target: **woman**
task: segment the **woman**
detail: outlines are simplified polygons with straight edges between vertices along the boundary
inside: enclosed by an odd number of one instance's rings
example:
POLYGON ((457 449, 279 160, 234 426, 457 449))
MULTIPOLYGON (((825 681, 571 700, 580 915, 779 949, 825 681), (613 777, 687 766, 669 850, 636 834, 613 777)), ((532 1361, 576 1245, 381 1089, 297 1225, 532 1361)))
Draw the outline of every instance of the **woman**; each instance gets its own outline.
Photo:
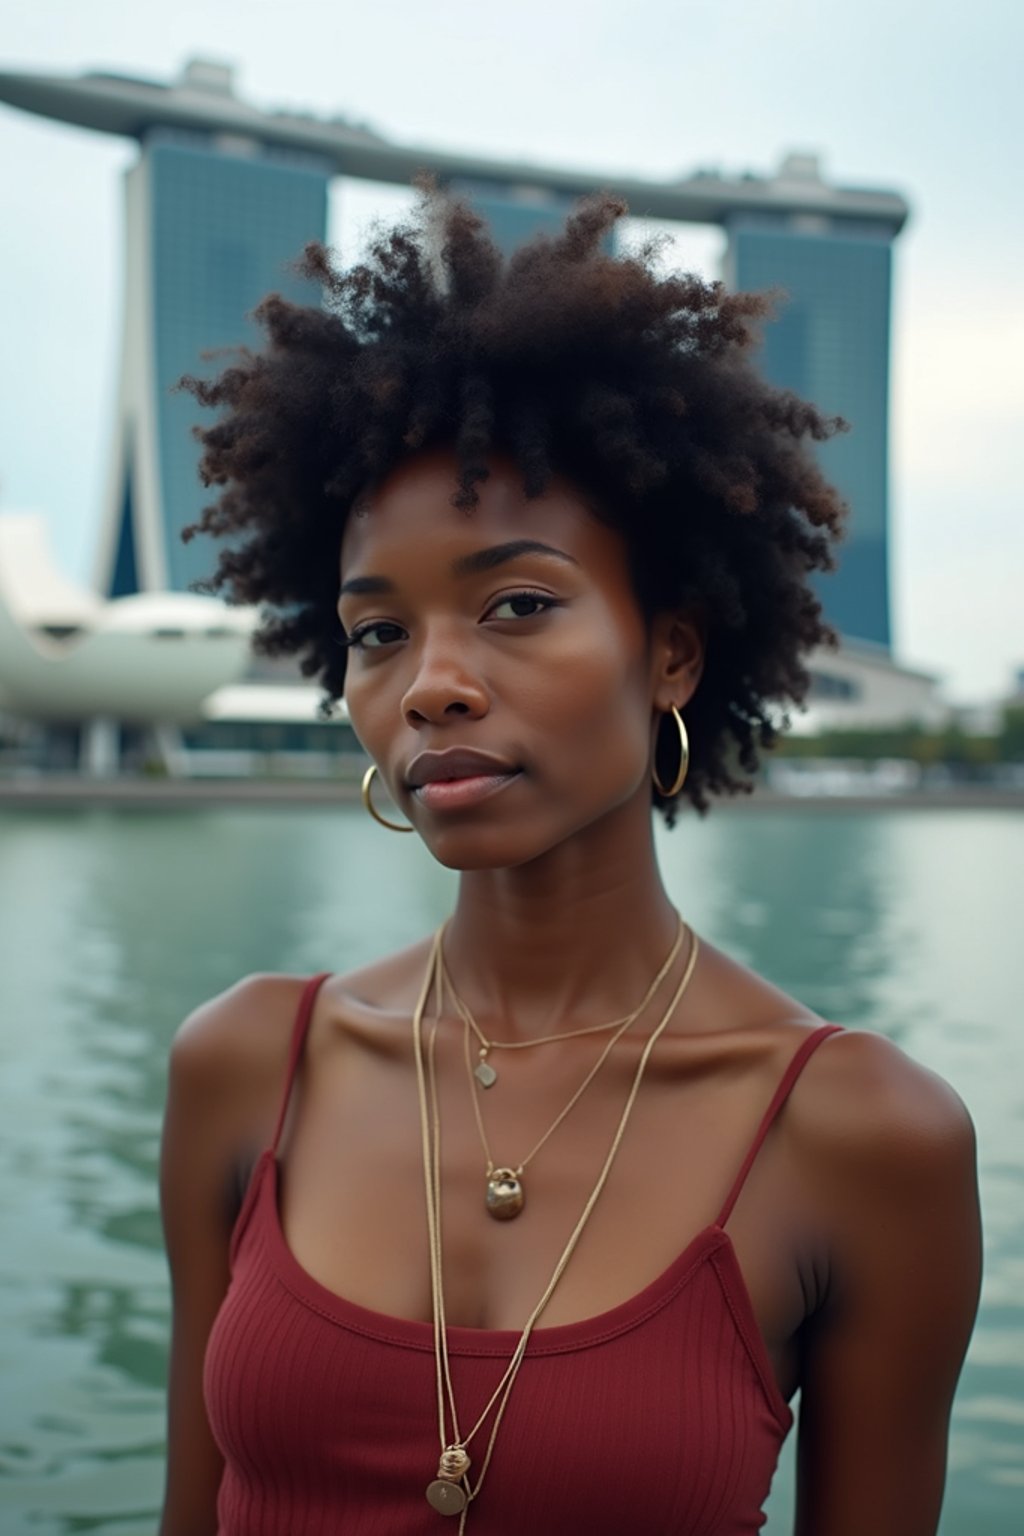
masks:
POLYGON ((264 302, 268 347, 193 390, 221 414, 203 433, 205 481, 223 488, 197 528, 230 538, 209 587, 265 609, 262 649, 297 654, 347 710, 372 763, 365 805, 386 826, 413 827, 438 861, 461 872, 456 906, 442 932, 347 976, 254 975, 200 1008, 183 1026, 172 1055, 161 1190, 174 1291, 168 1486, 161 1536, 416 1533, 468 1527, 483 1534, 754 1532, 799 1387, 799 1536, 932 1536, 939 1516, 950 1404, 976 1306, 979 1260, 972 1127, 956 1096, 879 1036, 842 1031, 698 938, 668 901, 655 861, 650 814, 745 788, 781 706, 805 694, 804 652, 830 638, 807 576, 829 566, 842 508, 803 444, 840 426, 760 381, 747 357, 763 301, 655 271, 653 250, 613 260, 604 239, 624 209, 609 198, 583 205, 556 242, 537 241, 504 265, 469 211, 428 196, 423 223, 379 237, 366 265, 342 276, 313 248, 305 268, 327 288, 327 310, 264 302))

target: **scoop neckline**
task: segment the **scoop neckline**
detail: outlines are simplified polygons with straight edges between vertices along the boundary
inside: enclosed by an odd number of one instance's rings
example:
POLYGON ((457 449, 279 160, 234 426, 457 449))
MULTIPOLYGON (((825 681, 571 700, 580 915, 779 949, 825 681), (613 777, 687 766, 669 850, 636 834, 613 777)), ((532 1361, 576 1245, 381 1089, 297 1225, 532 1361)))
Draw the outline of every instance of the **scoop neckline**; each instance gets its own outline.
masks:
MULTIPOLYGON (((700 1230, 660 1274, 636 1293, 608 1309, 584 1318, 550 1326, 537 1325, 532 1332, 530 1354, 557 1352, 592 1344, 630 1329, 664 1304, 714 1248, 731 1243, 727 1233, 713 1224, 700 1230)), ((278 1202, 280 1163, 272 1153, 266 1153, 270 1173, 267 1179, 270 1225, 275 1255, 281 1270, 302 1299, 373 1336, 434 1352, 433 1322, 394 1316, 352 1301, 320 1283, 297 1261, 285 1238, 278 1202)), ((522 1330, 482 1328, 449 1324, 447 1330, 449 1352, 508 1355, 518 1342, 522 1330)))
MULTIPOLYGON (((725 1289, 726 1301, 776 1419, 786 1431, 793 1423, 793 1415, 779 1388, 730 1235, 713 1222, 696 1233, 677 1256, 641 1290, 604 1311, 577 1320, 549 1326, 537 1325, 532 1332, 526 1359, 573 1352, 609 1341, 641 1325, 677 1295, 707 1262, 714 1260, 725 1289)), ((300 1264, 286 1242, 278 1204, 280 1163, 271 1147, 262 1154, 264 1169, 256 1204, 265 1203, 270 1250, 277 1278, 301 1304, 333 1323, 383 1343, 434 1353, 434 1334, 432 1322, 394 1316, 353 1301, 325 1287, 300 1264)), ((448 1324, 447 1337, 449 1355, 509 1358, 521 1338, 521 1330, 490 1329, 448 1324)))

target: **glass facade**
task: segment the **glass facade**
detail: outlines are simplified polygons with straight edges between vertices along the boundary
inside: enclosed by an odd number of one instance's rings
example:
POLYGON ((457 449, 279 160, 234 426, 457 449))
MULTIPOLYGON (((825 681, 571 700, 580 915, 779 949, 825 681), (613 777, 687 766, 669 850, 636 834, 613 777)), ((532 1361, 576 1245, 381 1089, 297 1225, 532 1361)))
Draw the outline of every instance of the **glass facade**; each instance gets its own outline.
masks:
MULTIPOLYGON (((266 293, 275 289, 300 302, 318 302, 318 294, 294 275, 289 266, 309 239, 325 239, 330 166, 311 157, 275 158, 258 151, 230 152, 197 135, 158 130, 145 140, 144 313, 154 404, 155 477, 168 590, 182 590, 211 572, 213 561, 208 540, 182 544, 180 530, 199 515, 206 495, 197 475, 198 449, 191 430, 206 414, 173 386, 184 373, 211 373, 223 366, 224 357, 203 360, 203 353, 261 342, 248 314, 266 293)), ((848 231, 797 231, 781 219, 746 216, 730 223, 726 274, 730 286, 748 289, 779 288, 787 295, 776 321, 767 328, 760 362, 769 378, 850 421, 853 431, 819 448, 824 469, 850 503, 851 514, 837 572, 817 579, 827 614, 842 634, 889 648, 887 442, 891 243, 884 233, 859 226, 848 231)), ((569 208, 567 199, 527 189, 463 182, 453 186, 483 214, 506 254, 539 232, 558 233, 569 208)), ((141 582, 132 504, 134 475, 126 458, 118 533, 112 553, 111 596, 137 590, 141 582)))
POLYGON ((477 182, 455 181, 450 188, 455 195, 468 201, 486 221, 499 248, 507 256, 538 233, 556 234, 561 229, 570 206, 569 201, 555 195, 533 194, 477 182))
MULTIPOLYGON (((278 161, 260 155, 227 154, 202 141, 178 142, 173 135, 157 133, 149 137, 142 152, 148 159, 149 290, 152 304, 142 323, 152 326, 158 483, 162 510, 168 590, 183 590, 213 568, 209 540, 181 543, 180 530, 199 515, 206 494, 197 475, 199 449, 190 429, 206 416, 190 396, 173 390, 177 380, 185 373, 212 374, 224 365, 224 357, 203 360, 203 352, 259 342, 261 335, 247 314, 272 289, 300 302, 319 303, 319 293, 288 270, 308 240, 326 238, 328 167, 314 163, 278 161)), ((122 579, 133 563, 125 552, 116 564, 122 579)))
POLYGON ((815 403, 827 413, 843 416, 852 430, 817 448, 824 471, 842 492, 850 507, 846 536, 838 550, 838 570, 815 579, 828 618, 843 635, 891 648, 888 565, 888 387, 891 277, 891 244, 884 231, 810 233, 738 220, 730 227, 726 280, 734 289, 782 289, 785 295, 776 319, 767 327, 760 359, 766 377, 815 403))

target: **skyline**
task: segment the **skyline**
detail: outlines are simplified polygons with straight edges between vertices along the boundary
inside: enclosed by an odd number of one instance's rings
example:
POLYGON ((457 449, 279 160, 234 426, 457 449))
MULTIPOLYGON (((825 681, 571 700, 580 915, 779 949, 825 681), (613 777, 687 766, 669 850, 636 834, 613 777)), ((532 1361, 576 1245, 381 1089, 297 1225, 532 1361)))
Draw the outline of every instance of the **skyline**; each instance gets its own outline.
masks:
MULTIPOLYGON (((897 244, 894 349, 892 514, 896 656, 904 663, 941 673, 955 701, 1005 695, 1024 654, 1017 588, 1024 561, 1024 521, 1013 453, 1019 422, 1018 357, 1024 342, 1024 289, 1012 258, 1022 214, 1006 193, 1013 135, 1003 134, 987 158, 977 153, 1001 101, 999 62, 1007 60, 1006 35, 947 39, 962 85, 972 85, 971 56, 977 105, 957 118, 964 131, 952 162, 926 130, 937 118, 913 107, 925 76, 907 76, 903 109, 916 119, 918 134, 889 139, 871 106, 885 84, 855 70, 879 6, 872 0, 856 27, 836 9, 831 33, 800 4, 775 5, 772 15, 792 23, 796 61, 775 40, 778 95, 758 134, 743 125, 758 97, 745 56, 726 93, 738 111, 694 124, 671 145, 657 124, 671 98, 638 88, 659 74, 662 49, 651 45, 651 21, 703 39, 706 58, 727 36, 737 5, 677 18, 662 5, 641 5, 632 33, 607 4, 585 11, 591 34, 574 37, 562 14, 532 32, 549 40, 540 75, 549 88, 576 47, 579 63, 604 64, 565 88, 553 104, 574 109, 552 132, 552 99, 540 88, 533 119, 502 116, 512 90, 494 92, 489 112, 482 109, 480 70, 466 74, 462 105, 430 91, 429 70, 417 69, 416 29, 429 30, 408 11, 398 49, 366 48, 393 28, 400 6, 341 25, 327 8, 297 0, 292 15, 364 45, 336 83, 321 49, 303 52, 295 31, 276 48, 234 29, 239 7, 202 19, 189 0, 170 18, 133 18, 115 28, 112 4, 92 4, 87 27, 67 5, 43 3, 35 15, 9 24, 1 67, 69 74, 97 67, 165 80, 193 53, 237 63, 239 93, 262 106, 339 112, 387 136, 546 163, 603 167, 651 178, 713 167, 771 175, 787 150, 821 150, 829 183, 894 187, 909 196, 913 218, 897 244), (820 76, 806 72, 808 102, 787 105, 784 76, 825 44, 829 58, 844 53, 851 75, 826 103, 820 76), (621 108, 610 122, 585 109, 600 99, 614 42, 621 108), (856 96, 862 129, 847 121, 856 96), (823 129, 813 142, 804 125, 814 120, 823 129)), ((135 159, 135 146, 1 109, 0 130, 7 229, 0 256, 4 366, 0 368, 0 509, 40 508, 48 515, 59 557, 69 574, 84 575, 92 565, 115 399, 121 253, 121 173, 135 159)), ((502 50, 509 81, 530 54, 530 25, 486 21, 460 0, 438 8, 441 21, 460 21, 463 31, 445 43, 457 60, 502 50)), ((369 219, 407 206, 411 195, 395 188, 341 181, 332 189, 330 233, 346 261, 355 256, 369 219)), ((716 229, 675 226, 672 263, 711 272, 720 258, 722 237, 716 229)), ((760 12, 750 31, 766 41, 760 12)), ((690 49, 690 85, 701 84, 690 49)), ((542 8, 527 0, 526 22, 542 8)))
POLYGON ((722 274, 728 287, 786 293, 755 360, 768 379, 855 426, 816 451, 822 467, 850 508, 842 556, 835 569, 812 579, 827 620, 844 640, 890 649, 888 473, 888 364, 890 349, 892 245, 910 214, 905 198, 887 189, 837 187, 822 178, 816 157, 790 155, 772 177, 699 173, 663 182, 408 147, 335 117, 262 110, 236 92, 230 67, 193 58, 179 77, 151 82, 103 71, 70 76, 0 70, 0 100, 40 116, 138 141, 141 154, 125 178, 125 274, 118 423, 120 468, 109 479, 95 576, 102 592, 115 597, 141 590, 183 590, 209 573, 210 551, 201 543, 183 545, 180 531, 200 515, 204 499, 193 432, 203 413, 174 386, 206 351, 260 343, 247 315, 275 287, 295 302, 318 303, 316 288, 300 282, 288 264, 308 240, 326 240, 329 185, 337 174, 406 187, 425 169, 471 199, 506 257, 534 233, 558 231, 574 201, 611 185, 627 202, 678 223, 714 225, 727 237, 722 274))

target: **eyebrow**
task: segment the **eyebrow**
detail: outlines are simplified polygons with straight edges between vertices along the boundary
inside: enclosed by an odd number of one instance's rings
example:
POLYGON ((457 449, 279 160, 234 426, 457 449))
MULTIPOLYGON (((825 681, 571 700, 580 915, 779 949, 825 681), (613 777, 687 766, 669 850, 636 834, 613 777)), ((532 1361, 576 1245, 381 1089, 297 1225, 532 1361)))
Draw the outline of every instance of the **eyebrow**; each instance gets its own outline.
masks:
MULTIPOLYGON (((454 575, 459 576, 475 574, 493 569, 526 554, 543 554, 578 567, 579 562, 566 552, 540 541, 524 538, 485 548, 460 557, 452 562, 451 569, 454 575)), ((367 575, 352 577, 342 583, 339 590, 339 596, 347 593, 375 595, 395 592, 395 584, 386 577, 367 575)))

